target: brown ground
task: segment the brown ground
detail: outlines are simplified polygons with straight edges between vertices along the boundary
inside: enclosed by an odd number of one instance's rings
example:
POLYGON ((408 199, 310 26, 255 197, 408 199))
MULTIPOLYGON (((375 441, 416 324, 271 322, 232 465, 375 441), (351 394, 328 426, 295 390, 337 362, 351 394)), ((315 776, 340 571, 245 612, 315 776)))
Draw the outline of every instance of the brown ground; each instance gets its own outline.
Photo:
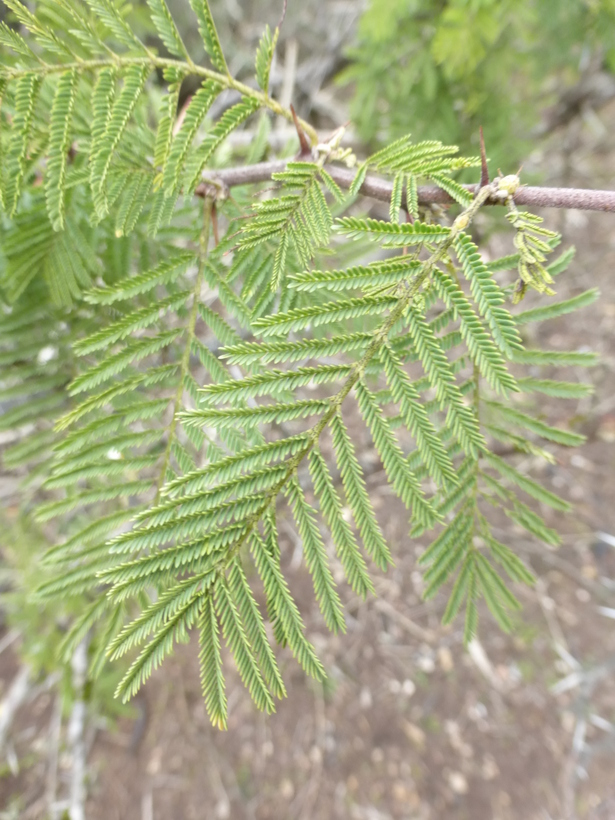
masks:
MULTIPOLYGON (((576 264, 556 283, 562 299, 597 283, 602 299, 576 317, 545 324, 538 340, 554 349, 592 348, 602 355, 602 364, 591 373, 597 395, 580 403, 547 401, 541 408, 550 422, 571 422, 590 436, 586 445, 575 452, 556 450, 558 464, 538 477, 575 504, 574 515, 546 518, 564 537, 558 551, 533 543, 507 525, 501 536, 524 556, 540 579, 535 590, 518 589, 524 607, 514 636, 504 636, 487 616, 481 622, 482 657, 462 651, 460 623, 446 630, 438 626, 446 598, 423 604, 415 554, 420 544, 408 538, 405 513, 389 493, 382 474, 376 471, 370 477, 373 500, 395 554, 397 568, 377 580, 378 598, 362 605, 346 590, 348 633, 337 638, 328 635, 316 609, 307 573, 292 562, 295 545, 288 535, 286 554, 290 583, 330 677, 326 688, 308 681, 285 651, 280 656, 289 697, 269 719, 255 712, 231 665, 228 669, 229 729, 224 735, 209 726, 200 694, 195 646, 182 647, 142 691, 137 720, 122 719, 116 731, 97 730, 89 756, 90 784, 87 820, 148 820, 321 818, 447 820, 558 820, 569 817, 615 819, 615 735, 604 721, 615 724, 615 621, 600 612, 598 606, 615 607, 615 547, 599 539, 596 532, 615 533, 615 215, 551 214, 547 218, 578 248, 576 264), (560 693, 552 687, 574 671, 578 663, 580 684, 560 693)), ((48 774, 47 740, 53 720, 52 695, 44 691, 22 709, 12 735, 14 775, 7 765, 0 780, 0 818, 43 818, 48 774), (11 814, 11 800, 23 807, 11 814)), ((615 167, 605 132, 568 133, 571 149, 562 163, 538 158, 553 165, 550 183, 613 188, 612 179, 601 169, 615 167)), ((0 686, 7 687, 17 669, 10 648, 0 655, 0 686)), ((615 111, 603 112, 603 122, 615 122, 615 111)), ((66 761, 59 757, 59 791, 66 761)))

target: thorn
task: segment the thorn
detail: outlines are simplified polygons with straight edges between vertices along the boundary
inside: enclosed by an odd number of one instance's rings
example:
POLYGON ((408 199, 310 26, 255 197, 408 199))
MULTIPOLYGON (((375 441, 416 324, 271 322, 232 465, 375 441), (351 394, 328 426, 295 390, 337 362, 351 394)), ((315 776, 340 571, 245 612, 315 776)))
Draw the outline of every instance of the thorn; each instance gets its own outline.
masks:
POLYGON ((277 25, 278 31, 282 26, 284 22, 287 10, 288 0, 284 0, 283 9, 281 17, 277 25))
POLYGON ((293 105, 291 103, 290 108, 294 123, 300 142, 300 157, 311 155, 311 146, 308 138, 300 124, 293 105))
POLYGON ((490 183, 488 170, 485 146, 482 124, 479 129, 480 139, 481 168, 481 176, 479 188, 482 188, 490 183))
POLYGON ((209 198, 214 202, 227 200, 230 196, 229 191, 227 187, 224 183, 219 181, 214 178, 210 179, 203 178, 201 182, 197 186, 194 191, 195 195, 204 199, 209 198))

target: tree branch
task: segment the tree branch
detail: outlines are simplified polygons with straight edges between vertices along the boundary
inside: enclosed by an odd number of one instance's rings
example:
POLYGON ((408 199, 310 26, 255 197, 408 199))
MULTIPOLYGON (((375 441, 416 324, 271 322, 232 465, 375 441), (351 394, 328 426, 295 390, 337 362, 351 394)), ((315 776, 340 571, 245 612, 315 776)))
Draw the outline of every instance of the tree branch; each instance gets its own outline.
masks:
MULTIPOLYGON (((514 196, 514 201, 517 205, 615 212, 615 191, 608 191, 568 188, 556 188, 529 186, 522 186, 514 196)), ((210 184, 231 188, 237 186, 262 182, 270 179, 272 174, 284 171, 288 161, 279 160, 209 172, 196 190, 196 195, 205 196, 209 189, 210 184)), ((372 175, 367 175, 360 191, 364 196, 389 203, 393 187, 392 183, 372 175)), ((418 188, 419 205, 438 204, 445 205, 454 203, 453 199, 443 190, 435 186, 422 186, 418 188)), ((339 186, 346 189, 350 187, 355 175, 354 171, 340 166, 330 165, 326 169, 339 186)), ((503 201, 492 199, 487 200, 486 205, 503 205, 503 201)), ((467 190, 476 192, 478 185, 464 185, 467 190)))

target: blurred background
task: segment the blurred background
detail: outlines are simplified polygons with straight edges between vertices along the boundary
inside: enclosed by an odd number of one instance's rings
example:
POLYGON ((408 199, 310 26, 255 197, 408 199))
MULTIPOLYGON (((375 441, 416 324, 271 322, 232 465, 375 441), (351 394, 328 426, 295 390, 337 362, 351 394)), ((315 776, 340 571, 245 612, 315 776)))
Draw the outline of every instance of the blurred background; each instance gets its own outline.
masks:
MULTIPOLYGON (((373 502, 396 556, 396 569, 376 580, 378 597, 363 605, 343 585, 349 632, 331 637, 321 623, 292 525, 282 519, 285 567, 312 639, 330 675, 325 687, 307 680, 283 650, 280 655, 289 697, 271 718, 258 714, 229 665, 229 730, 224 735, 210 727, 201 698, 195 646, 180 647, 126 711, 112 705, 113 679, 92 698, 85 741, 88 770, 87 820, 227 818, 289 818, 558 820, 564 818, 615 819, 615 279, 615 216, 606 214, 544 211, 548 226, 563 233, 565 246, 577 245, 576 262, 557 285, 561 299, 592 286, 600 287, 603 298, 582 313, 582 325, 560 319, 543 326, 540 341, 553 349, 593 349, 602 359, 591 375, 596 395, 576 403, 545 400, 540 409, 551 423, 564 420, 589 437, 577 451, 556 450, 557 466, 529 464, 550 487, 575 504, 575 515, 564 518, 540 510, 564 541, 558 550, 531 542, 504 521, 500 535, 523 556, 539 579, 535 589, 518 591, 524 605, 514 636, 505 636, 485 617, 472 652, 463 651, 460 625, 440 628, 445 596, 424 603, 416 558, 424 543, 408 538, 405 511, 390 494, 375 453, 365 444, 362 453, 373 502)), ((271 76, 271 93, 315 125, 323 135, 348 122, 346 140, 361 157, 402 134, 457 143, 465 152, 478 153, 478 126, 483 125, 491 172, 515 173, 521 164, 525 183, 615 189, 615 0, 371 0, 289 0, 271 76)), ((18 518, 14 475, 0 475, 0 492, 8 524, 2 546, 0 616, 0 819, 62 817, 62 805, 55 798, 66 786, 72 762, 58 744, 64 699, 53 659, 55 612, 42 612, 19 590, 31 588, 36 543, 18 518)), ((232 74, 251 83, 255 50, 265 24, 276 26, 283 4, 260 0, 212 0, 211 5, 232 74)), ((187 0, 167 0, 194 58, 204 57, 187 0)), ((488 216, 479 225, 486 253, 507 253, 511 237, 497 217, 488 216)), ((267 132, 270 156, 293 154, 297 139, 287 124, 271 120, 267 132)), ((132 21, 139 34, 162 52, 143 3, 136 3, 132 21)), ((253 134, 233 135, 225 159, 243 159, 253 134)), ((212 116, 236 102, 229 92, 212 116)))

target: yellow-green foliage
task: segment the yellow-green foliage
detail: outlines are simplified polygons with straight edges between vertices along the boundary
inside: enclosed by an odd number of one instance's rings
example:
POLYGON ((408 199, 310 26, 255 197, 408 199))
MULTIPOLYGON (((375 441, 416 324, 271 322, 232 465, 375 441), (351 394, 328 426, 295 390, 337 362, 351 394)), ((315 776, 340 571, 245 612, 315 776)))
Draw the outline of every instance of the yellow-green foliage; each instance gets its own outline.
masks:
POLYGON ((373 573, 385 571, 395 558, 373 510, 348 410, 355 403, 393 490, 405 505, 412 534, 431 534, 432 544, 422 556, 428 597, 453 581, 445 621, 466 606, 466 640, 474 635, 481 597, 505 630, 517 602, 507 583, 533 580, 517 556, 492 536, 486 512, 493 503, 527 531, 551 544, 558 538, 519 494, 565 512, 567 504, 492 452, 495 441, 549 459, 548 442, 574 447, 582 437, 534 418, 522 392, 579 398, 586 387, 552 379, 536 368, 593 363, 591 354, 524 350, 523 324, 562 315, 593 301, 596 291, 513 315, 510 286, 500 281, 498 271, 517 267, 523 287, 541 290, 572 261, 569 251, 548 267, 546 255, 560 240, 530 215, 511 211, 518 253, 487 266, 470 235, 473 221, 498 182, 473 196, 454 179, 455 172, 479 164, 444 143, 401 138, 369 158, 358 171, 355 189, 369 169, 392 178, 391 221, 366 217, 340 192, 318 157, 288 164, 265 199, 225 198, 210 180, 202 198, 192 195, 225 138, 260 108, 293 118, 267 95, 267 77, 277 35, 264 34, 256 62, 260 91, 231 79, 206 0, 191 0, 212 69, 194 65, 163 0, 149 0, 153 23, 172 57, 160 58, 134 35, 127 8, 107 0, 42 0, 34 16, 16 0, 7 3, 27 30, 23 39, 2 28, 1 111, 2 184, 0 353, 3 411, 0 428, 17 430, 17 442, 4 453, 7 468, 28 467, 23 503, 55 542, 44 554, 37 596, 72 615, 61 651, 65 659, 88 633, 97 647, 91 670, 129 655, 117 693, 129 699, 191 629, 199 630, 203 693, 213 724, 224 728, 227 720, 221 645, 224 640, 257 707, 270 712, 285 690, 259 606, 247 578, 260 576, 275 642, 288 647, 308 675, 325 677, 282 569, 276 515, 285 503, 294 519, 324 622, 332 631, 345 631, 343 608, 323 533, 325 523, 350 587, 363 597, 373 593, 373 573), (437 222, 418 207, 417 183, 428 179, 440 185, 463 208, 460 218, 437 222), (207 116, 219 92, 232 86, 242 97, 213 124, 207 116), (179 85, 190 74, 203 81, 181 118, 177 112, 179 85), (326 461, 319 443, 330 432, 334 464, 326 461), (156 68, 166 78, 163 93, 152 90, 156 68), (398 213, 406 204, 413 219, 398 223, 398 213))

